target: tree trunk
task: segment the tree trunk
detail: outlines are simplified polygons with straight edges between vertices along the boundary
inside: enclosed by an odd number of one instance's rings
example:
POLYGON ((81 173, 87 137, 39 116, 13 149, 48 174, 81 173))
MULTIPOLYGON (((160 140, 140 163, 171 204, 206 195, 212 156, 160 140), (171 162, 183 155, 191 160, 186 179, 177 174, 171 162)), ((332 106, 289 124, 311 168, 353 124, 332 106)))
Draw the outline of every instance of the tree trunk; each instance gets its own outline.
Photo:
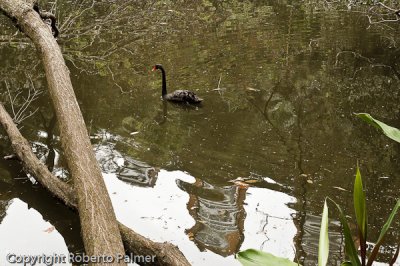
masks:
MULTIPOLYGON (((0 9, 16 23, 20 28, 33 42, 38 52, 44 67, 48 84, 49 93, 53 103, 59 126, 61 142, 69 170, 72 176, 82 231, 82 235, 86 253, 88 256, 116 255, 125 253, 114 211, 99 167, 94 154, 83 118, 74 93, 68 70, 59 47, 56 41, 46 25, 32 8, 32 6, 21 0, 0 0, 0 9)), ((95 265, 106 265, 102 263, 95 265)))
MULTIPOLYGON (((6 111, 0 102, 0 122, 8 135, 15 153, 22 162, 25 169, 35 177, 37 181, 67 205, 73 208, 77 209, 77 205, 76 196, 71 186, 65 183, 50 173, 46 166, 40 162, 31 149, 30 145, 26 139, 21 134, 14 123, 12 119, 6 111)), ((155 243, 137 233, 120 223, 119 224, 119 229, 121 233, 126 250, 130 253, 134 254, 155 256, 155 260, 148 263, 141 263, 141 265, 155 265, 188 266, 190 264, 177 247, 169 243, 155 243)))

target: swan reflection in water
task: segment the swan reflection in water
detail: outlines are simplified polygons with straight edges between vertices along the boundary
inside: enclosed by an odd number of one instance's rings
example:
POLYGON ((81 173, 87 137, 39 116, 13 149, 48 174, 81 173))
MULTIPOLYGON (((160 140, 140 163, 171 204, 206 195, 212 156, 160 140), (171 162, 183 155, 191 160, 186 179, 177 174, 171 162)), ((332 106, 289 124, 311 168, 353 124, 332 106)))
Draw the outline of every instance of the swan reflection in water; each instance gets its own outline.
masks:
POLYGON ((157 125, 162 125, 167 122, 168 118, 168 105, 171 105, 172 117, 176 115, 174 112, 175 110, 182 111, 190 112, 191 111, 197 111, 201 110, 199 105, 184 104, 180 103, 172 102, 162 101, 162 110, 159 110, 157 116, 155 117, 155 121, 159 124, 157 125))
POLYGON ((219 187, 208 183, 196 178, 196 182, 192 184, 177 179, 177 186, 189 194, 189 201, 187 205, 190 215, 194 218, 196 222, 194 226, 186 230, 187 235, 198 247, 202 251, 206 249, 210 250, 225 257, 237 253, 244 239, 243 231, 244 229, 244 220, 246 215, 243 204, 245 199, 247 188, 235 186, 225 186, 219 187))

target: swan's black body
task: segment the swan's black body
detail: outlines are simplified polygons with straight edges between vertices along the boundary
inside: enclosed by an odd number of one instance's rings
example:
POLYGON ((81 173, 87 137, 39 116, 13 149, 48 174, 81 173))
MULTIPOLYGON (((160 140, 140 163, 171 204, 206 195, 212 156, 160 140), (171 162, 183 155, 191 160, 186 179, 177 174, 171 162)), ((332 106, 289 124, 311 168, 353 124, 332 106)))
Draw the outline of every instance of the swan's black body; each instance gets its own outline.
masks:
POLYGON ((162 98, 169 101, 176 102, 184 102, 193 104, 197 104, 201 102, 203 99, 199 98, 194 92, 186 90, 177 90, 171 93, 167 93, 166 82, 166 76, 164 68, 159 64, 158 64, 154 66, 152 70, 154 71, 158 69, 161 70, 162 76, 162 98))

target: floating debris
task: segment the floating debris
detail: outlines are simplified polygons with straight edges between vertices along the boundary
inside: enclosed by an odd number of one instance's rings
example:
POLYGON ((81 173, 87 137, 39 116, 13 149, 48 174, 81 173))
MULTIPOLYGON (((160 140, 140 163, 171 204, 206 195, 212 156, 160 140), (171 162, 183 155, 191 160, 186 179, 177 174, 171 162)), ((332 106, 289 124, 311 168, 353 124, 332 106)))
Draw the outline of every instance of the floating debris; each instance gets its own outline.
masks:
POLYGON ((250 87, 246 87, 247 92, 248 91, 255 92, 261 92, 259 91, 261 90, 250 87))
POLYGON ((257 183, 260 181, 256 179, 251 179, 243 181, 249 184, 257 183))
POLYGON ((349 191, 345 189, 340 187, 334 186, 333 187, 333 188, 343 191, 349 191))
POLYGON ((192 232, 188 232, 187 234, 189 238, 189 240, 193 241, 194 239, 194 234, 192 232))
POLYGON ((268 183, 276 184, 278 183, 274 180, 268 177, 264 177, 263 180, 268 183))
POLYGON ((52 226, 50 227, 43 231, 43 232, 50 233, 54 231, 56 229, 54 228, 56 227, 52 226))

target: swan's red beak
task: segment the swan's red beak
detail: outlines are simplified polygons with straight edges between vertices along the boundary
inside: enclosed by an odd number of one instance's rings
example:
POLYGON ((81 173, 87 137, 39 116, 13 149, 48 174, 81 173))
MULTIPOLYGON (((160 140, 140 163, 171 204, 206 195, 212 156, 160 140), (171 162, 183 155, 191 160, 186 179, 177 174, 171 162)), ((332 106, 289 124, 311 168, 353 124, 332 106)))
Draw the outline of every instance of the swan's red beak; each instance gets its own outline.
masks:
POLYGON ((156 66, 153 66, 152 71, 155 71, 156 70, 156 66))

